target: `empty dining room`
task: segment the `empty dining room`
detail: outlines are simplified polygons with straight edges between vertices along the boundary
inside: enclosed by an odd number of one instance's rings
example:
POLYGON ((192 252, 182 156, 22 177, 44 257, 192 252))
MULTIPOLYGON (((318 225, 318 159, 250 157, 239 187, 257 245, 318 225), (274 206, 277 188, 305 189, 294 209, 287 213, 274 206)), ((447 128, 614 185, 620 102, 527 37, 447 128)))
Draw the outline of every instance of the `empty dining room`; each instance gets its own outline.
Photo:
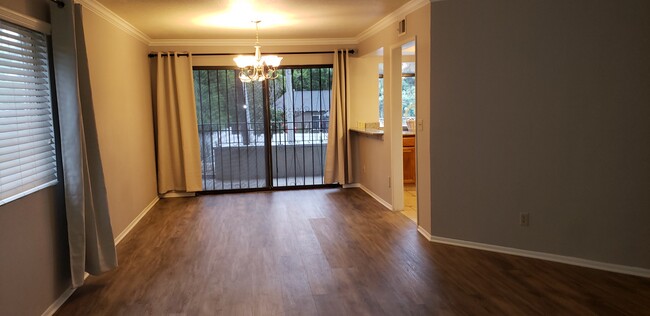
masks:
POLYGON ((606 1, 404 0, 317 1, 291 0, 128 1, 116 0, 0 0, 0 315, 650 315, 650 72, 650 2, 640 0, 606 1), (408 117, 409 156, 404 155, 404 99, 415 109, 408 117), (403 83, 405 59, 410 65, 408 87, 403 83))

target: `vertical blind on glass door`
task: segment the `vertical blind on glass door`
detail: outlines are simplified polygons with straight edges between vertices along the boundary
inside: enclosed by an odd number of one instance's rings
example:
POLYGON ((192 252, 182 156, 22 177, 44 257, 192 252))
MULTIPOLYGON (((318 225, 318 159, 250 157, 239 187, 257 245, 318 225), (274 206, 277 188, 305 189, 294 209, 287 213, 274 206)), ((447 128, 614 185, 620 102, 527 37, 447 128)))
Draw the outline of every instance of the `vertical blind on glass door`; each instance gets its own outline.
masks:
POLYGON ((50 88, 47 41, 45 35, 4 21, 0 20, 0 205, 8 202, 56 183, 57 179, 56 158, 50 88))

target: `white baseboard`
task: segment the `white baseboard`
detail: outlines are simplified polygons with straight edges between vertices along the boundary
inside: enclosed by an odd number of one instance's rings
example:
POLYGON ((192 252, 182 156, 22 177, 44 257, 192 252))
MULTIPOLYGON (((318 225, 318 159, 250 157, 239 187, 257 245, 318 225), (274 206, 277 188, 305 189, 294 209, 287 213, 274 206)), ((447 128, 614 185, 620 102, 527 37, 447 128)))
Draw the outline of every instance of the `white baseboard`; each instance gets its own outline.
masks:
POLYGON ((380 203, 388 209, 392 211, 393 209, 392 205, 386 201, 384 200, 362 184, 358 184, 360 189, 361 189, 380 203))
POLYGON ((420 234, 424 236, 427 240, 432 241, 432 238, 433 236, 427 232, 424 228, 418 225, 417 230, 420 234))
MULTIPOLYGON (((122 240, 138 223, 153 207, 159 200, 159 198, 157 195, 134 220, 114 239, 115 245, 119 244, 122 240)), ((71 287, 64 292, 60 295, 58 299, 49 306, 40 316, 52 316, 67 300, 74 293, 76 289, 71 287)), ((86 272, 84 275, 84 280, 90 275, 86 272)))
POLYGON ((351 184, 344 184, 343 183, 342 188, 346 189, 351 188, 360 188, 360 184, 358 183, 353 183, 351 184))
POLYGON ((41 316, 49 316, 54 315, 54 314, 67 300, 75 291, 76 289, 73 288, 69 288, 61 294, 58 299, 49 306, 48 309, 43 312, 41 316))
POLYGON ((119 244, 124 237, 136 226, 139 222, 153 207, 159 200, 159 196, 156 196, 145 208, 120 234, 114 239, 115 245, 119 244))
POLYGON ((650 270, 642 268, 601 262, 579 258, 527 250, 481 243, 448 238, 443 237, 433 236, 420 227, 418 227, 418 231, 426 237, 432 242, 483 250, 513 255, 538 259, 578 266, 619 273, 643 277, 650 278, 650 270))

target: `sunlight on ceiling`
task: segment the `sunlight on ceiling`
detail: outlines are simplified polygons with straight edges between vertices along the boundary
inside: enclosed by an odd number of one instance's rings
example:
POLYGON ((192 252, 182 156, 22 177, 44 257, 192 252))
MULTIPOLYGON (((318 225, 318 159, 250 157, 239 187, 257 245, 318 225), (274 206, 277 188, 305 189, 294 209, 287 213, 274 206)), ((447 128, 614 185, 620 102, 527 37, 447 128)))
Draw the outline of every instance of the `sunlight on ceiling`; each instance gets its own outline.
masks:
POLYGON ((252 0, 231 0, 229 6, 225 11, 215 12, 197 17, 192 20, 195 25, 224 28, 233 29, 255 29, 255 24, 251 21, 261 21, 260 25, 260 29, 265 29, 281 26, 287 26, 295 24, 295 22, 290 14, 277 11, 271 6, 266 6, 260 5, 254 6, 252 0))

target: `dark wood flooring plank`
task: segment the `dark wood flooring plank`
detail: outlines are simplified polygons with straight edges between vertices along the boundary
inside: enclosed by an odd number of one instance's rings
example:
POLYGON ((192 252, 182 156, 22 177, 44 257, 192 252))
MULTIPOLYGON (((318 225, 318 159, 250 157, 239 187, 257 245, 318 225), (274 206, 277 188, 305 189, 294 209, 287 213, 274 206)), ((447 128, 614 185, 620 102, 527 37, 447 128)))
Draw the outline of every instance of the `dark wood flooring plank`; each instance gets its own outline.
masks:
POLYGON ((520 257, 427 242, 417 233, 415 224, 401 214, 389 211, 358 188, 311 190, 230 194, 161 200, 118 246, 119 268, 100 276, 89 278, 58 311, 57 315, 565 315, 650 315, 650 280, 642 278, 520 257))

